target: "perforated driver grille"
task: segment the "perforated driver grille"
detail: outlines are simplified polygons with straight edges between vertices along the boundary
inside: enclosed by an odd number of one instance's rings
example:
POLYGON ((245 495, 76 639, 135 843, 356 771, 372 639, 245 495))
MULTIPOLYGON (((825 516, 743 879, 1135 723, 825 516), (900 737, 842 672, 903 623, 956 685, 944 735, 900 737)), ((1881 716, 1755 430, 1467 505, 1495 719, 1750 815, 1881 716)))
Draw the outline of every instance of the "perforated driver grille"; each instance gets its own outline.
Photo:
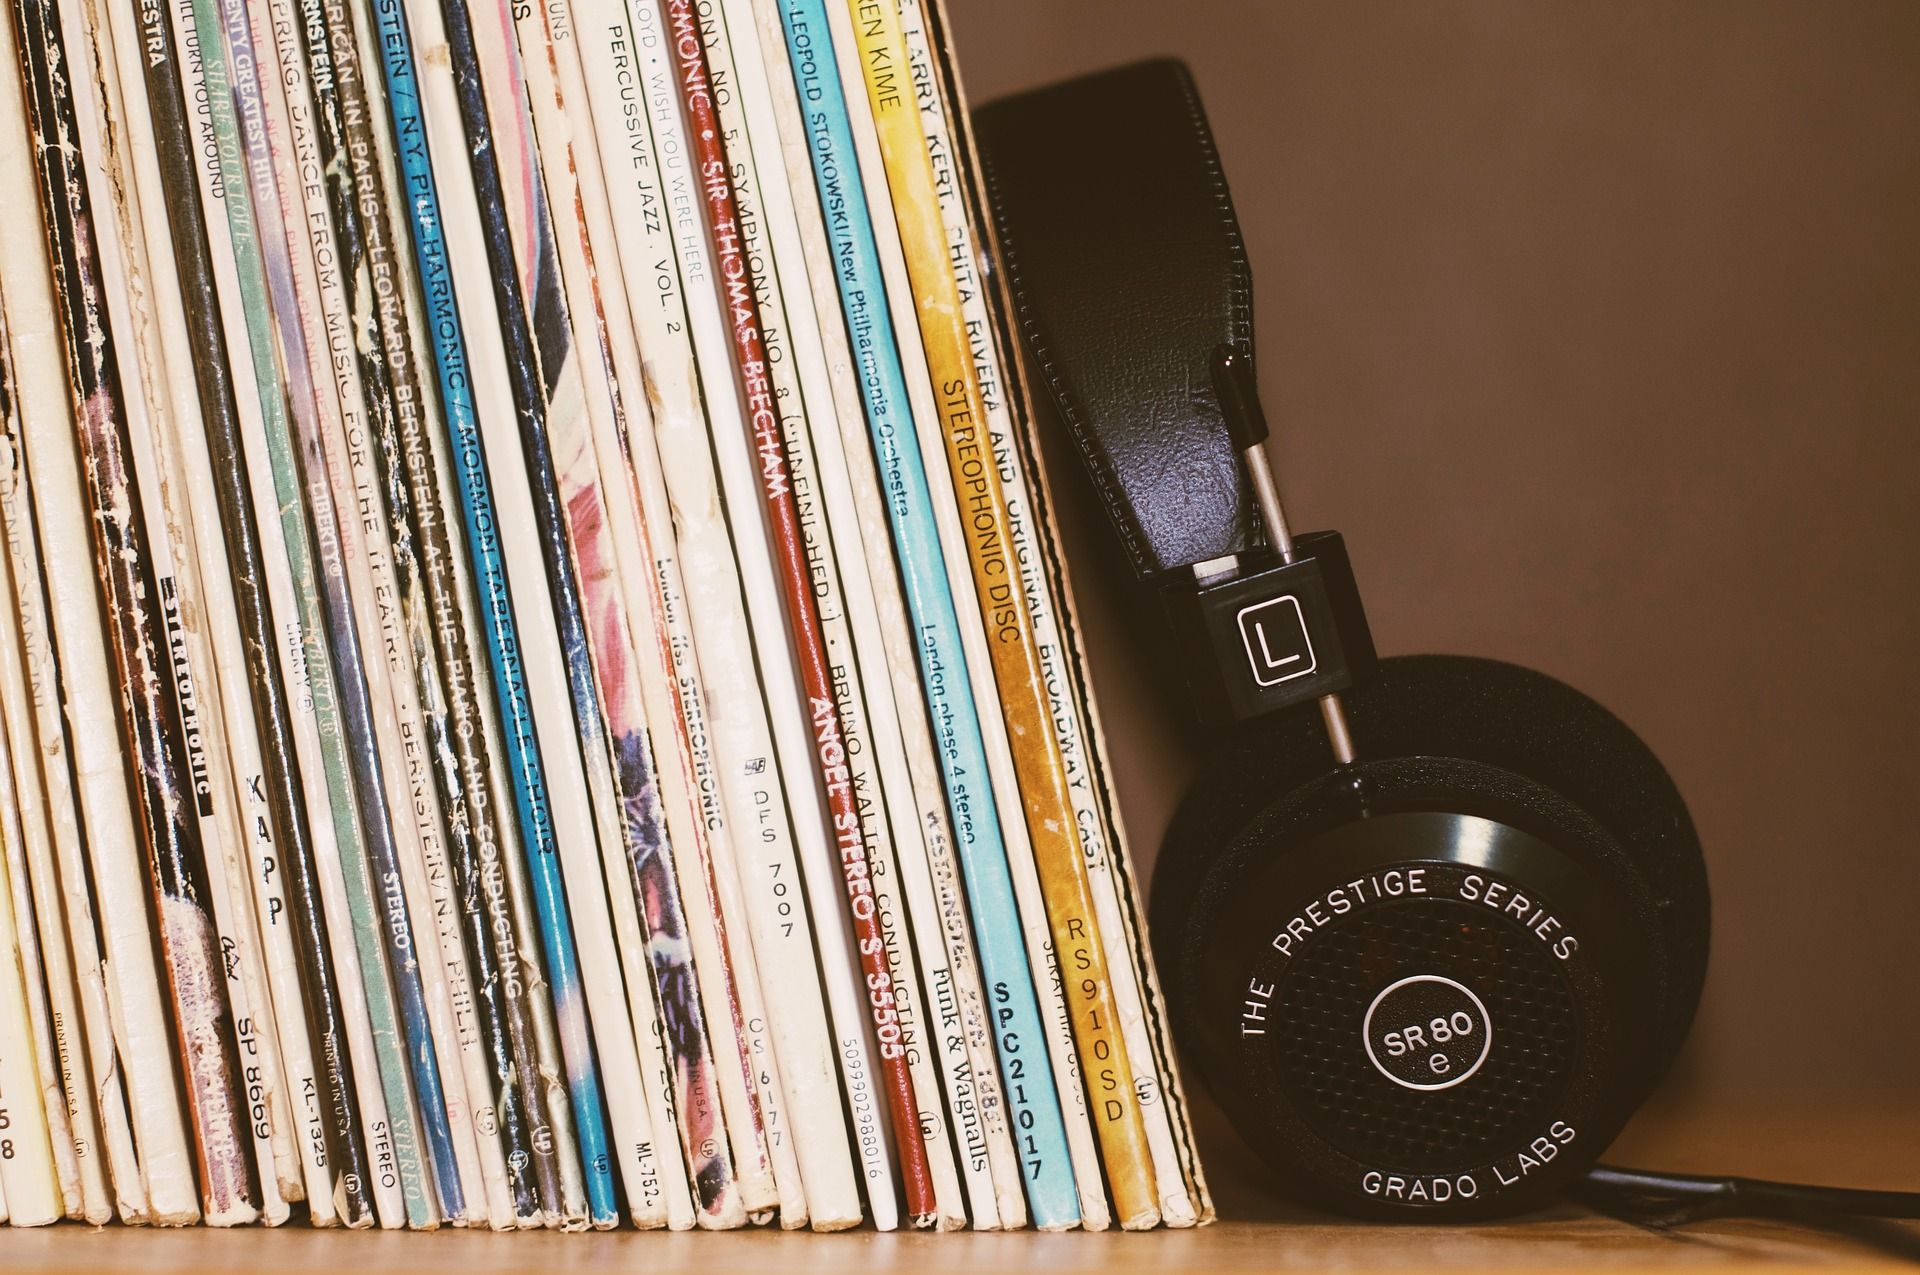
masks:
POLYGON ((1272 1038, 1278 1069, 1307 1121, 1324 1137, 1357 1156, 1418 1173, 1451 1172, 1485 1162, 1489 1148, 1504 1151, 1517 1135, 1533 1135, 1549 1123, 1569 1082, 1579 1024, 1571 991, 1547 944, 1482 907, 1430 898, 1373 907, 1320 931, 1291 964, 1277 990, 1272 1038), (1398 979, 1440 974, 1466 987, 1485 1004, 1493 1035, 1486 1059, 1470 1077, 1449 1088, 1415 1090, 1390 1081, 1369 1059, 1362 1036, 1363 1021, 1376 996, 1398 979))

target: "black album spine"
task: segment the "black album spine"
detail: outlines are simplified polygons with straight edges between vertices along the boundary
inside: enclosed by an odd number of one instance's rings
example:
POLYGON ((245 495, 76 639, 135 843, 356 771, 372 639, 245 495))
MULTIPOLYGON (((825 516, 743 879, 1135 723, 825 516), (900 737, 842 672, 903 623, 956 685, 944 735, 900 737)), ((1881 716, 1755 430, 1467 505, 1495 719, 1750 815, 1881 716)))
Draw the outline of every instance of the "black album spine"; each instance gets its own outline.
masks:
POLYGON ((527 989, 544 985, 538 971, 518 968, 534 945, 516 940, 522 929, 502 879, 502 843, 490 791, 491 762, 481 721, 439 495, 426 413, 429 409, 414 354, 403 268, 392 234, 389 202, 350 14, 340 0, 302 0, 304 48, 313 89, 328 201, 354 308, 355 337, 401 591, 423 599, 432 644, 415 651, 448 832, 467 948, 493 1084, 485 1099, 494 1113, 505 1153, 516 1218, 524 1225, 542 1222, 560 1199, 558 1165, 536 1079, 542 1074, 527 989))
POLYGON ((118 679, 120 723, 135 770, 130 779, 146 854, 199 1159, 200 1185, 210 1222, 248 1221, 259 1212, 260 1186, 248 1139, 232 1013, 225 997, 217 932, 210 912, 205 850, 195 821, 175 679, 166 673, 162 625, 138 489, 130 469, 131 440, 120 365, 105 305, 106 286, 90 192, 81 165, 81 136, 68 49, 57 19, 46 0, 15 0, 21 74, 26 93, 54 291, 61 320, 99 584, 108 617, 108 643, 118 679))
MULTIPOLYGON (((309 1031, 320 1047, 315 1079, 326 1121, 328 1163, 333 1167, 336 1206, 347 1227, 371 1226, 375 1218, 360 1112, 349 1072, 348 1038, 317 878, 311 832, 300 812, 306 808, 293 748, 290 709, 274 658, 275 638, 267 600, 262 550, 248 493, 247 465, 204 218, 197 198, 172 201, 169 228, 195 360, 196 391, 215 475, 224 541, 247 659, 248 684, 263 755, 263 777, 274 844, 280 848, 289 915, 299 953, 304 1009, 309 1031)), ((147 85, 158 163, 169 187, 191 193, 196 186, 194 159, 173 32, 163 7, 139 5, 147 85)))

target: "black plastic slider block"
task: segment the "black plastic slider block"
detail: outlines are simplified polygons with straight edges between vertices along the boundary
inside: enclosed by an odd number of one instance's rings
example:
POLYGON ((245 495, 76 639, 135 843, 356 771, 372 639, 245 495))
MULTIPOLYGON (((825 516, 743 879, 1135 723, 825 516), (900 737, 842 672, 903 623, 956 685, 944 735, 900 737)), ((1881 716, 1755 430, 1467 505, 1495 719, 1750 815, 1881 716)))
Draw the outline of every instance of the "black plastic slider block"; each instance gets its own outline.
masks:
POLYGON ((1189 575, 1167 586, 1163 595, 1197 715, 1210 725, 1241 721, 1307 703, 1367 681, 1377 665, 1377 656, 1343 540, 1337 532, 1323 531, 1296 536, 1291 563, 1265 553, 1232 575, 1203 582, 1189 575))

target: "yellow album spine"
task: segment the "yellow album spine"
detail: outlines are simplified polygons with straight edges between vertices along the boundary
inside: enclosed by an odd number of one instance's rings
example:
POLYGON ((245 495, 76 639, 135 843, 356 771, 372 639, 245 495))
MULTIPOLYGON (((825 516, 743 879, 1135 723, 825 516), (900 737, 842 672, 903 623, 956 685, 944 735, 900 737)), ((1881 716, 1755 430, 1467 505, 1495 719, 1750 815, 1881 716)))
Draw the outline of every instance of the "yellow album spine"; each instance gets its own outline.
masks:
POLYGON ((931 377, 935 385, 950 472, 966 530, 969 554, 1056 953, 1069 1003, 1076 1044, 1116 1213, 1127 1230, 1157 1225, 1159 1215, 1146 1132, 1135 1094, 1132 1069, 1123 1044, 1083 853, 1019 574, 1010 556, 1009 516, 988 432, 985 408, 942 221, 897 8, 887 0, 847 0, 896 214, 931 377))

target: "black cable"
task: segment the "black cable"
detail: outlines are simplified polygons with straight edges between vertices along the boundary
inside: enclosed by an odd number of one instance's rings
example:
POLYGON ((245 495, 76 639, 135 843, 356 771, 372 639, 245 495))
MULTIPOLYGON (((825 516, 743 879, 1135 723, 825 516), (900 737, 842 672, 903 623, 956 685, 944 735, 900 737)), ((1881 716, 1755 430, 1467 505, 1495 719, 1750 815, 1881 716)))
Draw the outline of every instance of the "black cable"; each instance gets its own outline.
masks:
POLYGON ((1651 1172, 1598 1164, 1587 1176, 1584 1194, 1605 1195, 1611 1202, 1688 1215, 1685 1220, 1701 1217, 1762 1217, 1801 1221, 1841 1216, 1892 1219, 1920 1219, 1920 1192, 1881 1191, 1808 1185, 1739 1177, 1723 1177, 1651 1172))

